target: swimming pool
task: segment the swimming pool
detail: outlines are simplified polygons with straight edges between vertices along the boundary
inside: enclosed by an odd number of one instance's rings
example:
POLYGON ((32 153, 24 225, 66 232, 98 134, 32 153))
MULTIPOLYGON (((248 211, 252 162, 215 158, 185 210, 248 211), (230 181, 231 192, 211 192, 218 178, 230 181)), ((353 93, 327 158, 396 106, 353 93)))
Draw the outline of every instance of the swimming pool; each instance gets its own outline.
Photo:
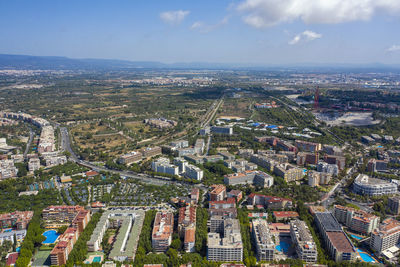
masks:
POLYGON ((350 234, 350 236, 358 240, 362 240, 363 238, 356 235, 350 234))
POLYGON ((92 263, 97 263, 101 262, 101 257, 99 256, 97 256, 93 258, 92 263))
POLYGON ((367 253, 360 249, 357 249, 357 251, 364 262, 375 263, 376 263, 376 260, 373 258, 367 253))
POLYGON ((45 231, 42 235, 46 237, 46 240, 41 243, 45 244, 53 244, 57 239, 60 234, 56 234, 58 233, 54 230, 47 230, 49 231, 45 231))
POLYGON ((366 253, 359 253, 363 261, 366 262, 374 263, 376 262, 371 256, 366 253))
POLYGON ((281 252, 287 253, 290 246, 287 242, 283 241, 280 241, 280 244, 276 246, 276 250, 280 251, 281 252))

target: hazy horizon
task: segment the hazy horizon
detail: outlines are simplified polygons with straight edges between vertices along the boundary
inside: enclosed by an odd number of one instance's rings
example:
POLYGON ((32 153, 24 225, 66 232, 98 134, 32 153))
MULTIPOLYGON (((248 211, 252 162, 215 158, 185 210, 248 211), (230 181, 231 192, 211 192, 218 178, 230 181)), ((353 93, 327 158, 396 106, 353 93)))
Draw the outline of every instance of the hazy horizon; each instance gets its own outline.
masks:
POLYGON ((400 37, 397 32, 400 27, 400 2, 395 0, 357 0, 349 1, 327 0, 322 2, 317 0, 286 0, 278 2, 273 0, 203 1, 199 2, 179 1, 94 1, 78 1, 58 2, 42 0, 32 2, 26 1, 0 2, 0 7, 3 12, 0 21, 4 26, 0 30, 0 34, 4 37, 0 45, 0 54, 8 54, 42 56, 58 56, 79 59, 109 59, 171 63, 196 63, 233 64, 262 66, 316 64, 330 65, 339 64, 373 64, 378 63, 391 65, 400 63, 400 37))

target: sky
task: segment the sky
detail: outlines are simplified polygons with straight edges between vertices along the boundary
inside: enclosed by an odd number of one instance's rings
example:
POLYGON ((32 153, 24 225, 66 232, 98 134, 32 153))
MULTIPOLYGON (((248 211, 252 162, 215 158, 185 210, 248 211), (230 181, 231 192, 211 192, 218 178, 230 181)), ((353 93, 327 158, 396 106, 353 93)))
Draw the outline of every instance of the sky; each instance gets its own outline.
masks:
POLYGON ((303 64, 315 63, 322 64, 347 63, 352 64, 382 63, 387 64, 400 64, 400 0, 203 0, 199 1, 187 0, 178 1, 170 0, 63 0, 1 0, 0 5, 0 54, 19 54, 41 56, 64 56, 74 58, 91 58, 120 59, 136 61, 155 61, 167 63, 186 62, 199 62, 268 65, 303 64))

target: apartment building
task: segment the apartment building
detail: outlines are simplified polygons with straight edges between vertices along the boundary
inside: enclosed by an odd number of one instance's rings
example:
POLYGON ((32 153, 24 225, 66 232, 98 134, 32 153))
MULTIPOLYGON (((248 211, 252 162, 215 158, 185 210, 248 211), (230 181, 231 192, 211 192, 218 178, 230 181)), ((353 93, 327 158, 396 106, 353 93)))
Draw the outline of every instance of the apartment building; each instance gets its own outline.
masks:
POLYGON ((308 142, 308 141, 297 140, 295 141, 295 145, 300 151, 311 152, 317 152, 321 150, 322 150, 322 145, 319 143, 308 142))
POLYGON ((326 246, 330 255, 336 262, 347 261, 355 261, 357 256, 356 250, 354 246, 348 237, 343 231, 341 226, 335 218, 332 213, 328 212, 316 212, 315 215, 315 220, 317 227, 323 238, 326 246))
POLYGON ((400 242, 400 222, 394 219, 388 218, 381 223, 379 227, 373 231, 370 240, 370 246, 379 256, 387 250, 399 244, 400 242))
POLYGON ((171 243, 172 239, 173 230, 174 224, 174 218, 173 213, 167 212, 157 212, 154 222, 154 224, 152 234, 152 246, 155 252, 166 252, 171 243))
POLYGON ((18 173, 18 168, 15 167, 14 162, 13 160, 3 159, 5 160, 0 160, 0 180, 5 179, 16 177, 18 173))
POLYGON ((67 261, 68 257, 80 235, 83 231, 87 225, 90 220, 90 212, 86 210, 79 210, 76 214, 70 225, 62 235, 58 239, 59 241, 54 247, 50 253, 50 257, 51 265, 65 265, 67 261))
POLYGON ((67 163, 67 157, 65 156, 45 156, 44 159, 46 167, 48 167, 60 165, 67 163))
POLYGON ((142 150, 141 151, 142 154, 144 158, 148 158, 157 156, 162 154, 162 152, 161 147, 156 146, 154 147, 148 147, 142 150))
POLYGON ((335 205, 333 214, 338 221, 348 227, 353 231, 368 235, 374 230, 378 228, 380 219, 378 216, 373 215, 361 210, 357 210, 353 208, 341 206, 342 205, 335 205))
POLYGON ((184 241, 184 248, 186 252, 194 252, 195 237, 196 223, 196 207, 191 205, 187 206, 179 209, 178 226, 178 232, 181 237, 183 237, 184 241))
POLYGON ((303 152, 299 152, 297 155, 297 160, 296 162, 298 166, 302 166, 312 164, 312 165, 316 165, 318 162, 319 158, 319 154, 317 153, 311 153, 303 152))
POLYGON ((387 166, 388 162, 387 160, 383 160, 371 159, 368 161, 367 168, 368 172, 383 172, 387 171, 387 166))
POLYGON ((226 219, 224 221, 223 234, 215 232, 211 232, 208 234, 207 247, 207 260, 211 261, 228 262, 239 262, 243 261, 243 247, 240 229, 239 221, 236 219, 226 219))
POLYGON ((332 175, 328 173, 318 172, 314 171, 310 170, 312 171, 308 171, 307 175, 308 177, 308 185, 312 187, 318 186, 320 185, 324 185, 328 184, 332 177, 332 175))
POLYGON ((336 146, 328 145, 324 145, 323 150, 323 151, 329 155, 339 156, 343 156, 343 152, 342 149, 336 146))
POLYGON ((28 162, 28 168, 30 172, 33 172, 40 169, 40 159, 38 158, 30 158, 28 162))
POLYGON ((185 148, 189 146, 189 144, 187 140, 178 140, 176 141, 172 141, 170 144, 171 147, 178 148, 185 148))
POLYGON ((173 175, 179 175, 179 168, 176 166, 170 163, 170 160, 167 158, 160 158, 152 162, 151 166, 152 170, 159 173, 163 173, 173 175))
POLYGON ((255 242, 257 259, 259 261, 273 261, 274 259, 275 248, 275 244, 272 238, 272 234, 270 232, 267 221, 263 219, 256 219, 252 221, 252 234, 254 242, 255 242))
POLYGON ((80 211, 84 211, 84 208, 81 206, 75 205, 77 206, 55 206, 53 205, 46 208, 42 211, 42 217, 46 224, 46 228, 58 228, 59 226, 68 225, 74 220, 76 216, 80 211))
POLYGON ((275 166, 279 165, 279 162, 276 161, 272 159, 262 155, 255 154, 250 156, 250 161, 262 167, 267 169, 269 171, 273 172, 275 166))
POLYGON ((111 259, 118 261, 134 260, 141 230, 145 215, 144 211, 125 209, 114 209, 112 210, 108 210, 104 212, 92 233, 90 239, 86 244, 89 252, 94 252, 102 249, 101 244, 105 234, 108 228, 117 228, 118 230, 115 236, 115 240, 112 248, 108 256, 111 259))
POLYGON ((331 174, 333 176, 337 176, 339 173, 339 167, 335 164, 330 164, 322 161, 318 163, 317 167, 317 171, 320 172, 331 174))
POLYGON ((225 160, 235 160, 235 155, 232 154, 226 151, 222 151, 218 152, 218 155, 221 155, 224 159, 225 160))
POLYGON ((370 196, 378 196, 394 194, 398 192, 398 188, 397 184, 389 182, 385 180, 373 178, 371 178, 367 175, 363 174, 359 174, 354 181, 353 186, 353 192, 357 193, 358 194, 370 196))
POLYGON ((185 167, 185 169, 184 176, 188 178, 200 181, 203 179, 204 174, 203 170, 196 166, 189 164, 185 167))
POLYGON ((283 178, 287 182, 291 182, 300 180, 304 177, 304 173, 303 170, 292 165, 287 163, 288 164, 283 164, 275 166, 274 169, 274 173, 279 176, 283 178))
POLYGON ((211 186, 211 190, 209 193, 209 197, 210 201, 220 201, 225 199, 226 197, 226 189, 225 185, 220 184, 216 184, 211 186))
POLYGON ((274 210, 278 209, 291 208, 293 205, 292 200, 290 199, 272 196, 264 195, 253 193, 251 193, 248 197, 247 201, 249 205, 254 205, 252 206, 261 205, 269 209, 274 210))
POLYGON ((329 164, 336 164, 338 166, 339 170, 344 170, 345 168, 346 161, 345 157, 341 156, 327 155, 324 156, 324 161, 329 164))
POLYGON ((142 160, 142 153, 141 153, 137 151, 132 151, 128 153, 121 156, 120 157, 118 160, 118 161, 120 164, 124 164, 128 165, 134 163, 136 163, 142 160))
POLYGON ((17 230, 21 230, 26 229, 29 223, 33 216, 33 211, 14 211, 16 212, 6 213, 0 214, 0 229, 8 228, 12 228, 17 230))
POLYGON ((183 237, 185 228, 191 227, 195 227, 196 223, 196 207, 191 205, 187 205, 189 206, 182 207, 179 209, 178 222, 178 232, 181 237, 183 237))
POLYGON ((400 197, 396 196, 395 196, 388 198, 388 207, 391 213, 395 215, 399 215, 400 213, 400 197))
POLYGON ((291 239, 296 248, 296 252, 299 259, 308 263, 316 263, 318 254, 317 248, 307 224, 303 221, 297 219, 290 222, 290 231, 291 239))
POLYGON ((53 152, 55 149, 55 144, 54 129, 52 126, 48 125, 47 126, 43 126, 41 132, 38 147, 38 152, 41 154, 45 152, 53 152))
POLYGON ((270 187, 273 185, 274 179, 272 176, 264 172, 260 171, 244 171, 246 172, 230 174, 224 176, 224 183, 228 185, 247 184, 252 184, 260 186, 265 188, 266 187, 270 187))
POLYGON ((197 154, 202 155, 205 147, 205 143, 204 139, 200 138, 196 140, 194 147, 194 152, 197 154))

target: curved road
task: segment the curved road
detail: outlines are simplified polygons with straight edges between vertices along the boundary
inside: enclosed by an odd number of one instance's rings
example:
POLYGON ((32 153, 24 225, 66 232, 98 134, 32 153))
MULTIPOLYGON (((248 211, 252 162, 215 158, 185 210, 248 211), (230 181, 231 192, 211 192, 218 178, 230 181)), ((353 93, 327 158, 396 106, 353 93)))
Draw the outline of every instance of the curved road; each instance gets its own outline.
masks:
MULTIPOLYGON (((92 169, 98 172, 103 171, 118 174, 121 176, 137 179, 142 181, 146 183, 150 183, 156 185, 164 185, 178 183, 194 186, 190 184, 178 181, 173 181, 163 177, 157 178, 144 174, 139 173, 135 173, 131 171, 121 171, 110 169, 92 164, 92 163, 82 160, 80 160, 72 149, 69 134, 67 128, 61 126, 60 130, 61 136, 61 145, 63 150, 68 151, 70 155, 69 159, 74 162, 78 164, 92 169)), ((205 191, 208 189, 205 186, 200 184, 196 184, 195 186, 205 191)))

